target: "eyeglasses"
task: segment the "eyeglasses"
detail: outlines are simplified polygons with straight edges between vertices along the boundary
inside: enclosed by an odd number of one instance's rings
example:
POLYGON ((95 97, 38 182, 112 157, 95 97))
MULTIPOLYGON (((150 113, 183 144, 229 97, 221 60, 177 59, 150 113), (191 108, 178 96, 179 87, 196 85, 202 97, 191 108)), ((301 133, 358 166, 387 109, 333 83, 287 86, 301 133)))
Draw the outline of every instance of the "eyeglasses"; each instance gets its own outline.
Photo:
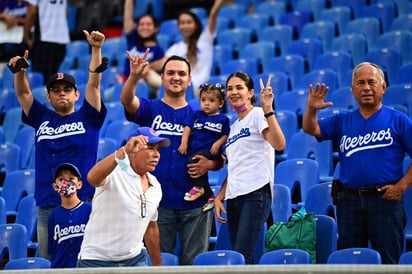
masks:
POLYGON ((62 90, 63 91, 65 92, 63 93, 69 93, 74 90, 74 87, 70 86, 67 86, 62 88, 60 87, 54 87, 50 88, 50 91, 54 93, 55 94, 60 94, 62 90))
POLYGON ((144 193, 140 195, 141 203, 141 217, 144 218, 146 217, 146 196, 144 193))

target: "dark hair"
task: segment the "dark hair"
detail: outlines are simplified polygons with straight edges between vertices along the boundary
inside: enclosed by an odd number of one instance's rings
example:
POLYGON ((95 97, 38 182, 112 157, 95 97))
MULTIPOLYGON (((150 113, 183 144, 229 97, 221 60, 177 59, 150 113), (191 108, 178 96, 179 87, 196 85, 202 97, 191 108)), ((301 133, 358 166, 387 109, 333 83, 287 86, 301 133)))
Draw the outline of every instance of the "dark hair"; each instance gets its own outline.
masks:
POLYGON ((224 85, 219 83, 213 84, 206 83, 201 85, 200 84, 199 90, 200 88, 199 97, 201 96, 203 92, 212 92, 217 95, 218 99, 221 101, 225 101, 224 89, 224 85))
MULTIPOLYGON (((138 38, 137 41, 136 45, 138 49, 144 47, 146 42, 155 42, 156 44, 158 43, 157 38, 157 33, 154 33, 149 37, 144 38, 139 35, 139 33, 137 33, 138 38)), ((150 17, 153 22, 153 25, 154 23, 155 27, 159 27, 159 23, 156 19, 152 14, 143 14, 145 15, 141 15, 136 21, 137 26, 143 17, 150 17)))
POLYGON ((162 67, 161 73, 163 74, 166 66, 168 62, 173 61, 182 61, 186 63, 188 67, 189 76, 191 73, 191 66, 187 59, 181 57, 176 55, 171 55, 173 56, 168 57, 166 61, 164 63, 162 67))
POLYGON ((196 27, 195 31, 194 32, 188 39, 187 44, 188 42, 187 58, 190 63, 194 65, 197 61, 197 42, 202 32, 202 24, 198 16, 194 13, 189 10, 184 10, 179 13, 178 18, 178 22, 181 15, 185 14, 190 16, 194 20, 196 27))
MULTIPOLYGON (((236 77, 242 79, 249 90, 254 89, 254 83, 252 79, 249 74, 246 73, 241 71, 236 71, 238 72, 234 72, 229 75, 226 81, 226 87, 227 85, 229 80, 232 78, 236 77)), ((252 104, 253 104, 257 101, 257 97, 254 95, 250 98, 252 104)))

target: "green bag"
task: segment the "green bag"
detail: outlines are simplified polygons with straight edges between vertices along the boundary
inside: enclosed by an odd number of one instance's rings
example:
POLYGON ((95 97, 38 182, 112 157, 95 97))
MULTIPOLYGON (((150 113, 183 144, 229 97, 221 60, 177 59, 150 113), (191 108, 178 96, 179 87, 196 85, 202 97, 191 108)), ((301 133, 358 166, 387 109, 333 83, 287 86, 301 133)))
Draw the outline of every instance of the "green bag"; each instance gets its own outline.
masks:
POLYGON ((301 249, 306 251, 311 255, 312 263, 316 263, 316 223, 314 215, 312 212, 306 212, 305 208, 302 207, 295 213, 290 216, 288 222, 276 222, 270 227, 265 236, 265 246, 266 252, 274 250, 289 248, 301 249))

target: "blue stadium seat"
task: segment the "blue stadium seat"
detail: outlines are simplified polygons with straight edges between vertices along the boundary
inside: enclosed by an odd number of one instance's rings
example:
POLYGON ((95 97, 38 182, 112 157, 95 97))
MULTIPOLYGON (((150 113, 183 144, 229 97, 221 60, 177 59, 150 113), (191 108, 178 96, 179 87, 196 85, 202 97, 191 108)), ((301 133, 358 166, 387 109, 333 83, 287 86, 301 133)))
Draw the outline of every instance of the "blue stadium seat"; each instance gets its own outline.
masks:
POLYGON ((274 199, 271 207, 271 211, 274 222, 287 222, 292 213, 292 196, 289 188, 287 185, 281 184, 276 182, 274 185, 274 199))
POLYGON ((409 82, 405 84, 401 84, 391 85, 388 86, 382 99, 383 103, 383 104, 390 105, 401 105, 406 107, 408 116, 412 118, 412 86, 409 82))
POLYGON ((27 235, 27 239, 26 239, 28 250, 34 250, 35 257, 39 255, 39 250, 38 243, 32 241, 36 238, 37 212, 36 201, 33 195, 29 195, 23 198, 22 198, 19 204, 16 216, 15 223, 21 224, 26 227, 27 235))
POLYGON ((311 264, 311 259, 310 254, 306 251, 299 249, 278 249, 280 250, 275 250, 267 252, 263 254, 259 262, 259 265, 274 264, 311 264))
POLYGON ((27 169, 29 166, 30 156, 34 146, 35 138, 35 132, 34 128, 27 126, 25 126, 18 130, 14 143, 14 144, 18 145, 20 149, 20 157, 19 169, 27 169))
POLYGON ((239 58, 246 59, 250 58, 254 58, 257 59, 259 68, 258 72, 262 73, 263 72, 267 72, 269 67, 270 60, 275 57, 275 47, 274 43, 266 41, 258 41, 260 42, 250 43, 246 45, 240 50, 239 54, 239 58))
POLYGON ((399 264, 403 265, 405 265, 403 264, 408 265, 412 264, 412 251, 407 251, 409 252, 402 253, 399 260, 399 264))
POLYGON ((301 31, 304 25, 308 23, 313 21, 312 15, 310 12, 298 11, 294 11, 292 12, 288 12, 282 15, 279 21, 280 24, 285 24, 290 25, 293 27, 294 33, 294 39, 299 39, 300 37, 301 31))
POLYGON ((380 24, 379 19, 372 17, 361 17, 363 18, 358 18, 348 22, 344 33, 348 34, 351 33, 361 33, 366 37, 367 45, 367 49, 368 51, 372 50, 376 48, 377 39, 380 34, 381 34, 380 29, 380 24))
POLYGON ((303 26, 302 32, 301 34, 301 38, 318 38, 322 43, 322 48, 324 52, 330 51, 331 47, 332 41, 335 36, 335 26, 333 22, 327 21, 323 21, 319 20, 307 24, 303 26))
POLYGON ((258 41, 268 41, 274 43, 275 43, 276 49, 280 53, 276 52, 276 55, 283 55, 287 53, 287 50, 288 46, 293 39, 293 27, 289 25, 283 24, 277 24, 279 25, 272 26, 268 26, 264 28, 259 32, 258 33, 258 41))
POLYGON ((302 79, 302 84, 301 88, 307 88, 311 83, 313 87, 318 83, 325 83, 329 88, 329 92, 333 94, 333 91, 337 89, 338 85, 338 81, 337 74, 333 69, 326 68, 324 69, 313 69, 309 72, 305 74, 304 75, 302 79))
POLYGON ((346 6, 350 8, 351 10, 351 19, 360 18, 358 17, 362 16, 362 8, 367 5, 367 0, 330 0, 332 7, 341 6, 346 6))
POLYGON ((362 12, 363 16, 368 17, 374 17, 379 19, 381 28, 381 34, 390 30, 392 26, 392 23, 396 15, 395 3, 386 2, 388 3, 373 3, 369 5, 363 7, 362 12))
POLYGON ((322 10, 326 8, 326 0, 298 0, 293 6, 294 10, 301 11, 311 12, 313 16, 314 21, 320 20, 321 19, 320 14, 321 10, 322 10))
POLYGON ((318 142, 315 137, 307 134, 302 131, 300 131, 292 136, 290 141, 286 148, 287 150, 288 159, 300 159, 305 158, 314 160, 318 162, 319 166, 319 177, 320 182, 332 181, 334 168, 333 163, 333 151, 332 142, 329 140, 318 142))
POLYGON ((182 39, 182 35, 180 31, 179 31, 177 19, 167 19, 169 20, 164 20, 160 23, 159 28, 159 34, 163 34, 169 36, 170 42, 171 43, 172 43, 183 40, 182 39))
POLYGON ((406 14, 400 15, 393 20, 392 25, 392 30, 406 30, 410 31, 412 28, 412 13, 408 14, 406 14))
POLYGON ((36 72, 32 71, 27 73, 26 72, 29 83, 31 89, 39 87, 42 87, 45 83, 44 84, 43 74, 39 72, 36 72))
POLYGON ((4 267, 5 270, 15 270, 34 269, 47 269, 51 267, 51 262, 47 259, 40 257, 23 257, 25 258, 21 258, 8 261, 4 267))
POLYGON ((338 87, 343 86, 347 71, 353 67, 352 62, 352 56, 348 52, 344 51, 329 51, 317 56, 315 64, 314 69, 325 69, 327 68, 332 69, 337 73, 338 87))
POLYGON ((294 89, 288 92, 284 93, 279 97, 277 105, 279 110, 287 110, 295 112, 300 122, 302 118, 307 106, 307 99, 308 95, 307 88, 304 89, 294 89))
POLYGON ((377 44, 377 49, 386 48, 391 48, 397 50, 401 53, 402 59, 402 64, 412 64, 412 52, 410 49, 412 45, 412 29, 409 31, 406 30, 388 31, 382 34, 378 37, 377 44))
POLYGON ((377 64, 382 69, 385 74, 388 85, 391 85, 397 82, 398 74, 399 69, 402 64, 402 57, 400 51, 395 49, 387 48, 383 48, 369 51, 365 57, 365 61, 371 62, 377 64))
POLYGON ((399 84, 408 83, 412 83, 411 74, 412 76, 412 63, 408 63, 410 64, 403 64, 399 69, 397 82, 395 83, 399 84))
POLYGON ((12 108, 19 107, 19 102, 18 104, 17 98, 15 93, 14 88, 0 88, 0 116, 3 117, 8 110, 12 108))
POLYGON ((118 149, 118 146, 117 141, 111 138, 99 138, 97 154, 96 162, 98 162, 118 149))
POLYGON ((320 14, 320 18, 323 20, 334 22, 338 31, 337 34, 343 34, 347 24, 351 19, 351 11, 349 7, 343 6, 335 6, 337 7, 332 7, 328 9, 325 9, 321 10, 320 14))
POLYGON ((316 262, 319 264, 326 264, 329 256, 332 252, 336 251, 337 247, 338 232, 337 231, 337 224, 335 219, 331 217, 326 215, 322 215, 318 214, 319 215, 315 215, 316 225, 316 239, 317 237, 316 246, 316 262))
POLYGON ((7 143, 5 144, 0 144, 0 173, 2 173, 6 175, 10 173, 19 169, 20 163, 20 148, 17 144, 11 143, 7 143))
POLYGON ((201 253, 196 256, 194 260, 193 265, 245 265, 245 260, 244 256, 240 253, 236 251, 232 250, 211 250, 213 251, 208 251, 201 253))
POLYGON ((247 28, 251 29, 252 33, 252 41, 256 40, 257 38, 258 33, 265 27, 269 26, 270 24, 270 18, 268 15, 262 14, 253 13, 251 14, 247 14, 242 16, 235 21, 235 28, 247 28))
POLYGON ((23 198, 30 195, 34 195, 35 182, 34 181, 35 175, 35 171, 32 169, 28 169, 26 170, 17 170, 7 173, 4 181, 1 196, 5 199, 6 203, 6 216, 16 216, 18 211, 20 201, 23 198))
POLYGON ((134 3, 134 18, 137 18, 149 12, 150 11, 157 20, 159 20, 163 19, 163 0, 135 0, 134 3))
POLYGON ((305 72, 305 66, 304 59, 301 55, 293 54, 288 54, 276 57, 275 57, 270 60, 269 67, 267 73, 271 73, 282 72, 286 73, 288 76, 290 81, 289 86, 289 90, 297 88, 300 84, 301 79, 305 72))
POLYGON ((104 135, 101 137, 109 138, 113 139, 117 141, 117 147, 119 147, 123 145, 127 142, 129 138, 131 133, 138 128, 138 125, 132 122, 130 122, 126 120, 117 120, 107 125, 104 135))
POLYGON ((221 71, 222 67, 223 64, 229 60, 233 59, 233 50, 231 45, 227 44, 217 44, 219 45, 214 45, 213 50, 213 58, 212 71, 212 75, 219 75, 221 71))
MULTIPOLYGON (((271 85, 273 92, 275 95, 275 109, 277 109, 277 98, 282 94, 288 91, 288 80, 289 82, 288 76, 284 73, 279 71, 277 72, 263 73, 257 75, 253 77, 255 96, 259 97, 260 91, 260 84, 259 80, 262 79, 265 85, 270 75, 271 77, 271 85)), ((258 98, 259 103, 260 99, 258 98)))
MULTIPOLYGON (((280 110, 276 111, 276 117, 279 124, 282 129, 284 136, 285 136, 286 144, 288 144, 292 136, 299 131, 298 118, 296 112, 287 110, 280 110)), ((287 156, 286 151, 284 151, 281 155, 278 151, 276 154, 276 159, 279 160, 283 160, 287 159, 287 156)))
POLYGON ((201 7, 193 7, 189 9, 189 10, 197 16, 201 21, 205 19, 207 19, 208 15, 208 13, 206 9, 207 8, 201 7))
POLYGON ((349 110, 356 109, 359 105, 352 93, 349 86, 343 86, 345 87, 341 87, 334 91, 332 93, 330 96, 330 100, 333 104, 334 107, 338 107, 345 108, 349 110))
MULTIPOLYGON (((172 253, 165 252, 161 252, 162 265, 165 266, 175 266, 179 265, 179 257, 176 255, 172 253)), ((147 257, 149 266, 152 266, 152 264, 149 254, 147 257)))
POLYGON ((228 45, 232 47, 232 51, 236 52, 234 53, 239 53, 239 52, 245 45, 250 43, 251 41, 252 43, 252 33, 251 29, 247 28, 233 28, 231 29, 227 29, 217 33, 216 38, 216 40, 217 44, 222 45, 228 45))
POLYGON ((258 63, 257 59, 253 58, 239 58, 241 59, 237 59, 229 60, 222 65, 222 69, 221 74, 227 76, 236 71, 242 71, 247 73, 252 77, 253 77, 259 73, 258 68, 258 63))
POLYGON ((316 38, 301 38, 303 39, 293 41, 289 44, 287 52, 289 54, 294 54, 301 55, 305 60, 305 72, 308 72, 314 68, 315 63, 317 56, 323 53, 323 51, 322 44, 320 40, 316 38))
POLYGON ((27 233, 26 229, 24 225, 13 223, 9 223, 11 224, 6 224, 0 225, 0 257, 5 260, 5 254, 8 253, 8 260, 10 261, 16 259, 22 258, 27 256, 27 247, 26 238, 27 233))
MULTIPOLYGON (((306 199, 308 190, 314 185, 319 184, 319 165, 317 161, 311 159, 299 158, 292 158, 288 157, 288 159, 279 163, 275 167, 275 180, 276 184, 281 184, 286 186, 289 188, 291 195, 292 207, 296 209, 299 203, 302 203, 306 199)), ((294 142, 293 145, 300 146, 294 142)))
POLYGON ((336 217, 335 211, 335 207, 332 200, 331 194, 332 182, 326 182, 317 184, 310 187, 307 192, 307 196, 305 198, 303 205, 308 212, 313 212, 314 214, 327 215, 332 217, 336 217))
POLYGON ((369 248, 348 248, 346 249, 337 250, 331 253, 328 259, 327 264, 381 264, 381 257, 378 251, 369 248))
POLYGON ((334 51, 345 51, 351 54, 353 63, 353 67, 360 63, 364 61, 364 58, 367 52, 367 43, 366 39, 364 35, 360 33, 352 33, 348 34, 343 34, 333 39, 331 49, 334 51))
POLYGON ((275 1, 267 2, 268 1, 260 3, 255 7, 255 12, 259 14, 266 14, 270 16, 271 20, 271 25, 276 25, 280 24, 280 19, 282 15, 286 13, 286 1, 275 1))
POLYGON ((247 9, 248 7, 246 5, 233 3, 232 4, 228 4, 223 6, 219 9, 218 14, 219 18, 221 16, 229 19, 230 21, 229 26, 232 27, 234 26, 235 22, 236 21, 241 17, 247 14, 247 9))

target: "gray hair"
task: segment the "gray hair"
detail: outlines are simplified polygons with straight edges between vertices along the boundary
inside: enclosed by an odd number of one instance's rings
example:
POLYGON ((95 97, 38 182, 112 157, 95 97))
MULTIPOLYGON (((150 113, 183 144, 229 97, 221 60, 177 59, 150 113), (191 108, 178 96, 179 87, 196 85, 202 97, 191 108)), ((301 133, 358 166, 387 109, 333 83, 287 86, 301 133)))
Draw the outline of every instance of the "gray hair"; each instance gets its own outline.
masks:
POLYGON ((384 72, 382 70, 378 65, 370 62, 362 62, 356 66, 353 70, 352 75, 352 84, 356 72, 359 68, 365 65, 369 65, 375 67, 377 69, 382 83, 386 83, 385 78, 384 72))

